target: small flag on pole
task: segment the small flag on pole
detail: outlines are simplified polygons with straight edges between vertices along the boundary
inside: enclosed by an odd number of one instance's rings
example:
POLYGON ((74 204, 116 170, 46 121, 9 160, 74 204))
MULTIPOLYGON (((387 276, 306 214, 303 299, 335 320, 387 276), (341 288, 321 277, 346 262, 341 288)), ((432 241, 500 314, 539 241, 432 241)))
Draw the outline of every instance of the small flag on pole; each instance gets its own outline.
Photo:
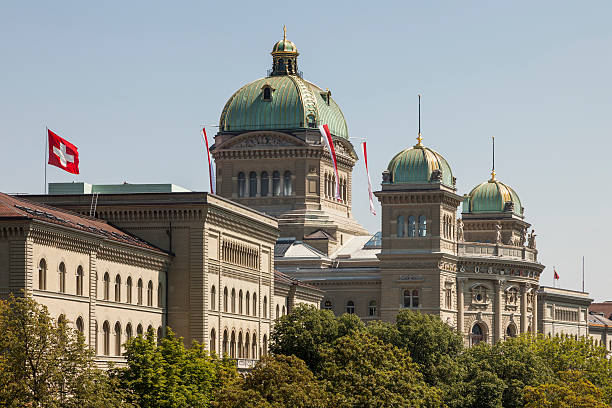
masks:
POLYGON ((58 167, 72 174, 79 174, 79 160, 77 147, 48 129, 47 128, 48 140, 48 164, 58 167))
POLYGON ((553 268, 554 276, 554 280, 559 280, 559 276, 555 268, 553 268))
POLYGON ((206 148, 208 163, 209 176, 210 188, 210 192, 215 195, 215 172, 209 149, 205 127, 202 128, 202 133, 206 148))
POLYGON ((366 143, 364 140, 362 143, 362 149, 364 160, 365 167, 368 181, 368 186, 369 202, 370 212, 374 215, 376 215, 375 207, 374 206, 373 197, 372 186, 368 168, 367 154, 366 143))
POLYGON ((330 153, 334 167, 335 175, 335 198, 339 201, 341 201, 339 182, 339 176, 335 151, 332 138, 327 124, 318 126, 322 137, 322 138, 326 145, 330 153))

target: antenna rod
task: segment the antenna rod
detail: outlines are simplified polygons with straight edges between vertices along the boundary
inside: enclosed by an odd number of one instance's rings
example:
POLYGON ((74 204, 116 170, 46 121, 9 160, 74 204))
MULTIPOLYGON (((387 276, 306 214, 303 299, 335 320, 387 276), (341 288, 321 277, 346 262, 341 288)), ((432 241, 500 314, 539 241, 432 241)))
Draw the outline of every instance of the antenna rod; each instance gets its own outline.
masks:
POLYGON ((421 94, 418 94, 418 133, 417 142, 418 140, 417 146, 421 146, 422 145, 421 128, 421 94))
POLYGON ((492 163, 491 180, 489 181, 494 181, 496 173, 495 172, 495 136, 492 136, 492 163))
POLYGON ((582 260, 582 292, 585 292, 585 258, 583 255, 582 260))

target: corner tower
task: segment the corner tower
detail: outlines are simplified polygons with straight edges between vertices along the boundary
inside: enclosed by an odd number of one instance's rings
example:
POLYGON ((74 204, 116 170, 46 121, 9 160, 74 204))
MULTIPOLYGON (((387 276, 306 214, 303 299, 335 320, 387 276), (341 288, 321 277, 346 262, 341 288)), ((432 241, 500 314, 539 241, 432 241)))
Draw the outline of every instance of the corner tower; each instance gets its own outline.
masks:
POLYGON ((456 211, 463 198, 456 194, 455 181, 450 166, 441 154, 423 145, 419 128, 417 144, 400 152, 392 159, 383 175, 382 190, 375 193, 382 206, 382 249, 379 255, 382 285, 381 319, 393 320, 399 309, 406 308, 439 315, 445 321, 454 322, 457 309, 451 294, 455 291, 457 268, 456 229, 456 211))
POLYGON ((298 68, 299 53, 295 44, 286 39, 286 31, 282 39, 272 49, 272 66, 267 76, 244 85, 230 97, 223 109, 214 145, 211 150, 217 165, 217 194, 278 218, 281 235, 309 242, 325 253, 330 253, 353 236, 366 235, 367 231, 353 219, 351 207, 352 197, 352 170, 358 158, 349 138, 347 125, 343 114, 329 92, 305 80, 298 68), (319 124, 327 124, 334 140, 340 178, 341 202, 334 199, 333 188, 335 177, 330 155, 322 145, 318 128, 319 124))

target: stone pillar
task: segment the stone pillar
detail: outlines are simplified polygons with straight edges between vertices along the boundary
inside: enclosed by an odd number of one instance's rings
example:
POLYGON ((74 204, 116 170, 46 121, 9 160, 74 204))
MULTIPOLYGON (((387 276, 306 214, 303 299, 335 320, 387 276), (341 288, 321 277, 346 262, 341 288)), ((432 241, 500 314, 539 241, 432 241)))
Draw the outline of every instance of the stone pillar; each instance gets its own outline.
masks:
POLYGON ((527 305, 527 287, 526 283, 520 283, 521 297, 521 302, 520 309, 521 313, 520 328, 520 333, 526 333, 528 328, 527 305))
POLYGON ((464 288, 465 278, 457 278, 457 330, 460 335, 464 337, 464 288))
POLYGON ((503 339, 502 318, 502 292, 503 280, 496 280, 494 284, 495 288, 494 316, 494 341, 495 343, 503 339))
POLYGON ((257 181, 257 188, 256 197, 260 197, 261 195, 261 190, 262 192, 261 185, 261 179, 260 175, 257 175, 256 179, 257 181))
POLYGON ((532 333, 537 335, 538 331, 538 306, 537 291, 538 287, 537 285, 533 285, 533 291, 532 312, 532 333))

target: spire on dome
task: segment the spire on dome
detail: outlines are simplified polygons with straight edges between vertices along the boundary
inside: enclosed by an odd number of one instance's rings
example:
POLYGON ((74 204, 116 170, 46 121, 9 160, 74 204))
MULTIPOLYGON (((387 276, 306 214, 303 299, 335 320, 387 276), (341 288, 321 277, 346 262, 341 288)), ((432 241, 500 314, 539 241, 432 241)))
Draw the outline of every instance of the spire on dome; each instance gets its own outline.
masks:
POLYGON ((492 136, 492 166, 491 177, 490 181, 495 181, 496 172, 495 171, 495 138, 496 137, 492 136))
POLYGON ((418 128, 417 145, 414 146, 416 147, 422 147, 421 125, 421 94, 418 94, 418 128))
POLYGON ((283 26, 283 39, 279 41, 275 44, 271 53, 273 57, 273 66, 269 75, 273 76, 282 75, 299 75, 299 72, 297 68, 297 57, 299 54, 296 45, 287 39, 286 34, 286 26, 283 26))

